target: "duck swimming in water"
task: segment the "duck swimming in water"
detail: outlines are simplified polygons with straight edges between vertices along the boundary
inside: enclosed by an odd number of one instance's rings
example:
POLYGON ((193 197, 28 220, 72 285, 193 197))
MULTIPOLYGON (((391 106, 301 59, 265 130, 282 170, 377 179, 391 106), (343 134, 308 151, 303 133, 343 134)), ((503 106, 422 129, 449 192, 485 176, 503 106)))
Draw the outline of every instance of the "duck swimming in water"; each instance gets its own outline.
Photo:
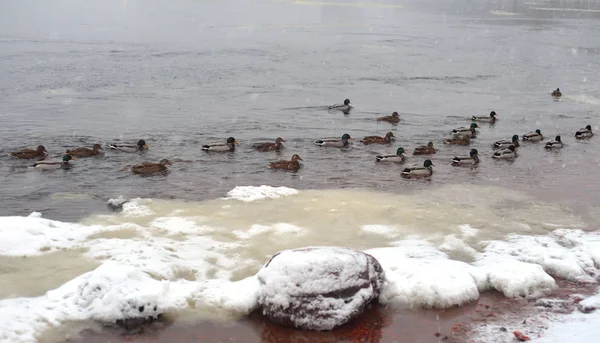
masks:
POLYGON ((349 114, 352 109, 353 109, 353 105, 351 104, 349 99, 345 99, 343 104, 336 104, 329 106, 328 110, 337 110, 341 111, 345 114, 349 114))
POLYGON ((433 173, 433 169, 432 167, 434 166, 431 160, 425 160, 423 164, 424 165, 416 165, 404 169, 401 174, 404 177, 414 178, 417 177, 427 177, 432 175, 433 173))
POLYGON ((563 143, 562 143, 560 135, 558 136, 556 136, 554 140, 547 142, 545 146, 546 149, 558 149, 563 148, 563 143))
POLYGON ((479 163, 480 161, 477 149, 471 149, 469 155, 470 156, 458 156, 454 157, 452 161, 452 165, 456 166, 463 165, 475 165, 479 163))
POLYGON ((492 158, 497 159, 513 159, 517 157, 516 149, 515 146, 511 145, 508 148, 499 150, 495 152, 492 156, 492 158))
POLYGON ((392 132, 388 132, 385 136, 386 137, 376 136, 369 136, 365 137, 360 141, 366 145, 371 144, 390 144, 391 142, 396 140, 396 138, 392 132))
POLYGON ((280 137, 276 138, 275 143, 271 142, 258 143, 254 144, 253 143, 253 148, 259 151, 264 151, 262 152, 269 151, 276 151, 280 150, 284 147, 283 146, 282 142, 286 142, 283 138, 280 137))
POLYGON ((146 175, 158 173, 164 173, 168 170, 167 166, 171 166, 172 164, 169 160, 163 159, 158 163, 144 162, 131 167, 131 171, 135 174, 146 175))
POLYGON ((433 142, 428 142, 428 144, 423 146, 416 147, 413 153, 413 155, 427 155, 436 154, 436 150, 434 147, 433 142))
POLYGON ((214 151, 219 152, 233 152, 235 149, 235 145, 239 144, 238 143, 233 137, 229 137, 225 142, 219 142, 203 145, 201 149, 205 151, 210 151, 210 152, 214 151))
POLYGON ((520 146, 519 141, 519 136, 517 135, 513 135, 511 140, 503 140, 497 141, 493 144, 494 148, 495 148, 499 149, 508 148, 508 146, 513 145, 517 148, 520 146))
POLYGON ((476 134, 476 130, 474 129, 479 128, 479 127, 477 123, 471 123, 470 127, 460 127, 453 130, 452 129, 452 134, 455 136, 466 136, 471 138, 475 138, 476 134))
POLYGON ((579 130, 575 133, 576 140, 577 139, 582 139, 591 138, 593 135, 592 129, 591 125, 587 125, 586 127, 579 130))
POLYGON ((493 123, 491 124, 495 123, 496 119, 496 113, 495 111, 491 111, 489 116, 474 116, 470 119, 473 121, 486 122, 493 123))
POLYGON ((92 149, 87 148, 83 147, 72 149, 67 150, 66 153, 76 157, 88 157, 98 155, 104 153, 104 151, 100 145, 98 144, 94 144, 92 149))
POLYGON ((302 160, 299 155, 295 154, 294 154, 291 159, 292 160, 283 160, 272 162, 269 164, 268 168, 271 169, 280 169, 284 170, 297 171, 301 166, 300 162, 298 162, 302 160))
POLYGON ((551 93, 552 97, 557 98, 561 97, 562 95, 562 94, 559 88, 558 88, 551 93))
POLYGON ((391 123, 395 124, 400 122, 400 118, 398 113, 397 112, 393 112, 391 116, 386 116, 378 118, 377 117, 377 121, 382 121, 391 123))
POLYGON ((400 147, 397 150, 395 155, 377 155, 376 157, 376 161, 379 162, 388 162, 403 163, 405 160, 405 156, 402 154, 405 152, 404 148, 400 147))
POLYGON ((444 144, 453 145, 469 145, 470 143, 471 138, 469 136, 465 135, 458 135, 458 136, 444 140, 444 144))
POLYGON ((541 141, 543 140, 543 136, 540 130, 538 129, 535 130, 535 131, 527 133, 522 136, 523 141, 529 141, 533 142, 537 141, 541 141))
POLYGON ((69 162, 72 160, 76 160, 76 158, 74 158, 69 154, 67 153, 63 155, 62 161, 41 161, 34 164, 33 164, 32 168, 43 170, 70 169, 72 165, 69 162))
POLYGON ((334 147, 341 148, 349 146, 349 140, 353 140, 350 136, 350 135, 346 133, 339 139, 329 138, 325 138, 315 141, 315 144, 319 146, 326 147, 334 147))
POLYGON ((11 156, 22 159, 33 159, 35 158, 40 159, 44 159, 48 154, 44 146, 43 145, 39 145, 36 150, 32 149, 24 149, 14 152, 10 153, 10 157, 11 156))
POLYGON ((113 143, 109 145, 109 148, 113 150, 117 150, 119 151, 132 153, 142 151, 145 149, 148 149, 148 144, 147 146, 146 142, 142 139, 137 142, 137 144, 117 143, 113 143))

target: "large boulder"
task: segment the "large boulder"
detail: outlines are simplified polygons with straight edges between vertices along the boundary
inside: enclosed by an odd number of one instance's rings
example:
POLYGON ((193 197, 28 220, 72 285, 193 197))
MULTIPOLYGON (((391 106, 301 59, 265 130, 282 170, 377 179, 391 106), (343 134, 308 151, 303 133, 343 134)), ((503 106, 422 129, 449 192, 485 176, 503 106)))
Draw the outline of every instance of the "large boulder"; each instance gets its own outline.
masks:
POLYGON ((376 258, 362 252, 340 247, 310 247, 283 251, 273 256, 259 272, 258 277, 262 287, 259 301, 264 315, 274 322, 282 325, 301 329, 318 331, 331 330, 359 316, 368 304, 379 296, 384 280, 384 273, 376 258))

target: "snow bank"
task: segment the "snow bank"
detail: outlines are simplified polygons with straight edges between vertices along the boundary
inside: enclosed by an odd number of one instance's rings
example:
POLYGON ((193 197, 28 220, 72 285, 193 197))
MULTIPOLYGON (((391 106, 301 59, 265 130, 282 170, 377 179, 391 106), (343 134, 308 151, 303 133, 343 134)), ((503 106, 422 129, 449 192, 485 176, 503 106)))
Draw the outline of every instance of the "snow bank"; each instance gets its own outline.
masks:
POLYGON ((298 190, 292 188, 284 187, 275 187, 262 185, 257 187, 255 186, 237 186, 233 189, 227 193, 227 197, 233 199, 248 202, 265 199, 275 199, 280 197, 294 195, 298 194, 298 190))

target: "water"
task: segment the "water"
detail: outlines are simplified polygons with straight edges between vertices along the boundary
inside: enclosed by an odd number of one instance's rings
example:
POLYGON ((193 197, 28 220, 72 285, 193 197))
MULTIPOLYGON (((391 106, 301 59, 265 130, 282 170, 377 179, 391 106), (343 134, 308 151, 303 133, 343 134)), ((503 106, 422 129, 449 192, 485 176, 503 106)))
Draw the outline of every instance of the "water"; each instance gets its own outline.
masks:
POLYGON ((110 259, 148 269, 135 255, 126 257, 119 246, 137 245, 181 255, 167 263, 177 271, 160 278, 188 280, 222 278, 237 280, 254 274, 272 253, 290 247, 337 244, 360 249, 379 247, 404 239, 423 238, 457 260, 473 262, 481 240, 502 239, 507 233, 544 234, 561 227, 596 230, 599 218, 599 140, 575 141, 574 131, 589 124, 598 132, 600 97, 597 71, 600 64, 600 2, 494 1, 395 1, 370 3, 355 1, 140 1, 25 1, 0 4, 0 157, 0 216, 26 216, 37 210, 46 218, 95 226, 118 225, 67 247, 59 245, 44 251, 47 258, 0 257, 2 297, 37 297, 110 259), (144 138, 151 148, 141 155, 107 151, 104 157, 78 159, 70 171, 41 172, 25 168, 31 163, 7 157, 9 151, 44 144, 55 159, 67 148, 144 138), (399 175, 403 165, 376 165, 374 156, 404 147, 409 153, 406 165, 421 164, 425 158, 411 155, 413 148, 433 141, 439 152, 432 157, 436 170, 431 180, 403 180, 399 175), (492 161, 492 142, 541 128, 548 140, 560 133, 566 146, 559 152, 545 152, 540 143, 523 146, 514 162, 492 161), (298 195, 247 203, 220 199, 235 186, 284 186, 301 190, 298 195), (325 149, 311 143, 318 138, 349 134, 357 139, 369 135, 382 135, 391 130, 398 140, 390 146, 365 146, 355 141, 351 150, 325 149), (453 128, 467 126, 471 115, 486 115, 493 109, 499 114, 496 125, 483 124, 470 147, 442 145, 453 128), (175 162, 167 176, 139 177, 121 169, 142 161, 158 161, 164 157, 175 162), (152 209, 143 216, 111 213, 105 200, 121 196, 152 209), (233 136, 241 143, 235 153, 207 154, 199 150, 202 144, 233 136), (302 170, 294 173, 266 170, 270 160, 289 159, 295 152, 304 159, 302 170), (451 157, 466 154, 470 148, 478 148, 483 160, 477 169, 451 167, 451 157), (284 137, 286 149, 276 153, 254 152, 251 143, 284 137), (326 107, 350 98, 357 108, 349 115, 327 112, 326 107), (192 254, 198 236, 203 244, 220 246, 218 253, 192 254), (394 126, 373 119, 399 111, 402 122, 394 126), (445 250, 447 237, 458 237, 459 247, 445 250), (480 230, 476 237, 460 234, 466 225, 480 230), (548 94, 558 86, 565 95, 555 102, 548 94))

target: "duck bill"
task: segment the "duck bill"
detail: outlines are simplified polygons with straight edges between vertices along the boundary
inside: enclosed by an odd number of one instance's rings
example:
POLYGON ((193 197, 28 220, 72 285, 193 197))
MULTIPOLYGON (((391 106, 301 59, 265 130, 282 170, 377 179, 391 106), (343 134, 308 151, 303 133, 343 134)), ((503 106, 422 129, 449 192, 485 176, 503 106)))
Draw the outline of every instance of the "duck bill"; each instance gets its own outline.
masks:
POLYGON ((78 159, 72 156, 71 159, 72 160, 76 160, 78 159))
POLYGON ((146 144, 144 144, 143 147, 147 149, 150 147, 146 144))
POLYGON ((232 142, 236 145, 238 145, 240 144, 236 141, 232 142))

